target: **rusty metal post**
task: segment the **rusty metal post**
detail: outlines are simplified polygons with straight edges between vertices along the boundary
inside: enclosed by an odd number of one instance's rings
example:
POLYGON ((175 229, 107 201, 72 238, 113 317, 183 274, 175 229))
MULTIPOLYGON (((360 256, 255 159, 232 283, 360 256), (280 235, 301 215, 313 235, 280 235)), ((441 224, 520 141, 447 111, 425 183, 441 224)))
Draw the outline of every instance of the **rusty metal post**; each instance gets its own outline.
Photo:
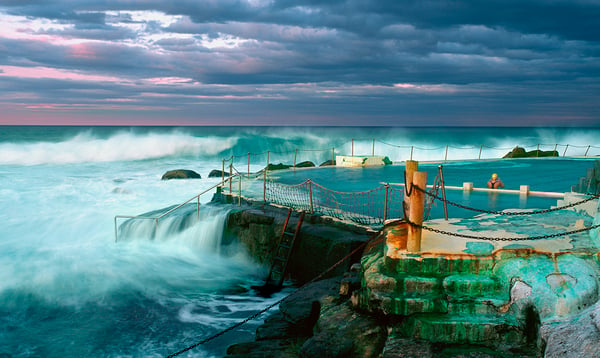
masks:
POLYGON ((230 169, 230 173, 229 180, 230 186, 229 190, 231 196, 232 193, 232 176, 233 160, 233 156, 231 156, 230 169))
POLYGON ((295 149, 294 162, 294 170, 296 169, 295 166, 296 168, 297 154, 297 149, 295 149))
MULTIPOLYGON (((567 150, 569 146, 569 144, 567 144, 563 153, 563 157, 567 156, 566 155, 567 150)), ((589 150, 589 147, 588 148, 589 150)))
POLYGON ((224 179, 225 163, 224 165, 225 160, 223 158, 222 163, 222 185, 224 185, 224 179))
POLYGON ((590 146, 589 144, 584 155, 586 158, 588 153, 588 152, 590 148, 590 146))
POLYGON ((385 184, 385 190, 384 205, 383 218, 384 224, 387 219, 388 201, 389 184, 385 184))
POLYGON ((411 194, 411 202, 409 214, 409 219, 411 223, 415 224, 415 226, 409 225, 407 245, 407 252, 419 252, 421 249, 421 243, 422 229, 418 226, 421 226, 423 221, 425 195, 424 191, 426 190, 427 182, 427 172, 415 172, 413 178, 413 185, 414 185, 422 190, 413 190, 411 194))
POLYGON ((351 151, 351 156, 354 156, 354 138, 352 138, 351 151))
POLYGON ((448 145, 446 145, 445 156, 444 162, 445 161, 447 161, 448 147, 448 145))
POLYGON ((310 211, 312 215, 313 213, 313 201, 312 190, 312 186, 311 184, 312 182, 309 178, 308 183, 309 191, 310 207, 310 211))
POLYGON ((410 158, 411 162, 413 159, 413 146, 411 146, 411 151, 410 158))
POLYGON ((335 165, 335 147, 332 147, 332 166, 335 165))
POLYGON ((200 195, 198 195, 197 198, 197 219, 199 219, 199 215, 200 199, 200 195))
POLYGON ((250 152, 248 152, 248 163, 247 168, 248 176, 250 176, 250 152))
POLYGON ((447 222, 448 218, 447 206, 445 189, 445 184, 443 176, 442 164, 438 167, 439 169, 439 173, 441 185, 443 201, 444 211, 445 219, 447 222))
POLYGON ((539 157, 539 144, 537 144, 536 157, 539 157))
POLYGON ((481 155, 483 146, 483 143, 480 147, 480 149, 478 159, 481 159, 481 155))

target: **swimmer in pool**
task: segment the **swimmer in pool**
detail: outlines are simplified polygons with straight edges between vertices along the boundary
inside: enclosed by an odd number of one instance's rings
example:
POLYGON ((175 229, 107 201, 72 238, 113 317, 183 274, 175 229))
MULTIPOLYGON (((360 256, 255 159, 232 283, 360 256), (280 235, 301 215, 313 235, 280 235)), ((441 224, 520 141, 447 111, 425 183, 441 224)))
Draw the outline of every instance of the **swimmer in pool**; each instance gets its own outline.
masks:
POLYGON ((492 174, 491 178, 487 183, 488 188, 495 189, 502 188, 504 187, 504 183, 499 179, 497 174, 495 173, 493 174, 492 174))

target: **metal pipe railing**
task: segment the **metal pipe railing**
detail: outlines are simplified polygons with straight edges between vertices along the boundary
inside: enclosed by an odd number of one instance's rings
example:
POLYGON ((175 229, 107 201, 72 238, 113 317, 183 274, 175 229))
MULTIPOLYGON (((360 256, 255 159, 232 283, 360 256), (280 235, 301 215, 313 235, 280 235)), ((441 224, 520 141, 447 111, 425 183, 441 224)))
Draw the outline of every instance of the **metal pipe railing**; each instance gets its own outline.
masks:
POLYGON ((234 178, 231 177, 217 184, 216 184, 196 195, 182 203, 162 214, 157 216, 141 216, 121 215, 117 215, 114 217, 115 235, 115 241, 118 241, 118 227, 117 225, 118 219, 130 219, 155 220, 156 228, 158 225, 158 221, 167 215, 171 213, 194 200, 197 200, 197 216, 199 219, 200 197, 203 195, 211 191, 220 186, 224 186, 226 181, 234 178))

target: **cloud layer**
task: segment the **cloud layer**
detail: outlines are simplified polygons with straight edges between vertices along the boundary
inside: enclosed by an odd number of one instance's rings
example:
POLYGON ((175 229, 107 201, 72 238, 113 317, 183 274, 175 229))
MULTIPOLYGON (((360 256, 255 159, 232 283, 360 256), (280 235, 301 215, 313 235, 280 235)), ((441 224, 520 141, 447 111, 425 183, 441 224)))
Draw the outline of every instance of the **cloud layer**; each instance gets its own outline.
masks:
POLYGON ((595 0, 561 1, 542 0, 506 1, 372 1, 358 0, 312 1, 224 0, 140 1, 128 0, 39 0, 31 1, 3 1, 0 6, 0 109, 3 113, 0 123, 166 124, 409 125, 600 125, 600 2, 595 0))

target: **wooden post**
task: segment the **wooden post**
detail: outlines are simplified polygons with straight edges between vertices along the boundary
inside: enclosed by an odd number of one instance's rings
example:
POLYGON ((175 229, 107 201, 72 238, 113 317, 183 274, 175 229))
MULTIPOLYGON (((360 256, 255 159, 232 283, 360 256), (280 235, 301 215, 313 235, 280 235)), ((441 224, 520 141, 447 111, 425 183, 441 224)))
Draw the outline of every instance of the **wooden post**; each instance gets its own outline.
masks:
POLYGON ((405 179, 405 191, 404 202, 409 210, 411 200, 410 196, 409 196, 405 194, 411 192, 412 180, 414 174, 418 169, 418 161, 416 161, 408 160, 407 162, 406 160, 405 179))
MULTIPOLYGON (((411 202, 409 214, 409 221, 417 225, 422 225, 423 220, 424 208, 425 194, 423 191, 415 189, 411 194, 411 202)), ((421 239, 422 229, 413 225, 409 225, 407 245, 407 252, 419 252, 421 249, 421 239)), ((427 172, 414 172, 413 180, 413 184, 422 190, 426 190, 427 184, 427 172)))

